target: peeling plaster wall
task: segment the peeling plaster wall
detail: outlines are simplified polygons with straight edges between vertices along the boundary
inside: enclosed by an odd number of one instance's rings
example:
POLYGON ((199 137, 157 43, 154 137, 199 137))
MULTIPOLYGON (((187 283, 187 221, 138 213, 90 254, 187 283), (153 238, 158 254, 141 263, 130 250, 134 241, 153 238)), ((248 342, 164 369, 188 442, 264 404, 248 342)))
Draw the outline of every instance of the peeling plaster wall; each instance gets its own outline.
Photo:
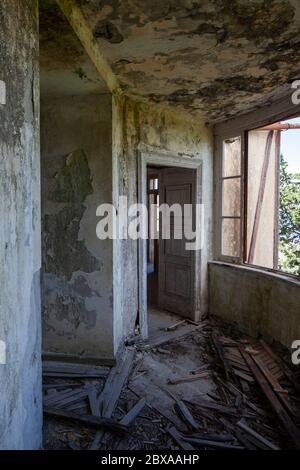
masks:
POLYGON ((66 354, 87 359, 113 358, 113 272, 112 267, 113 245, 111 240, 100 241, 96 235, 96 225, 99 220, 96 216, 96 209, 100 203, 112 203, 112 114, 111 95, 105 94, 99 96, 52 98, 42 99, 41 119, 42 185, 43 257, 43 349, 48 352, 66 354))
POLYGON ((0 79, 6 83, 6 104, 0 104, 0 186, 1 190, 0 205, 1 222, 0 227, 0 340, 6 343, 6 365, 0 364, 0 449, 20 450, 25 449, 37 449, 41 448, 42 432, 41 359, 40 330, 40 288, 39 284, 40 256, 40 200, 39 147, 38 41, 38 21, 37 2, 33 0, 2 0, 0 8, 0 79))
POLYGON ((210 313, 221 317, 230 322, 235 322, 240 329, 253 336, 263 335, 269 341, 276 340, 290 348, 293 341, 298 340, 300 336, 299 308, 300 302, 300 285, 298 281, 283 275, 277 275, 252 268, 230 265, 216 262, 209 265, 209 275, 210 313))
MULTIPOLYGON (((137 102, 130 99, 114 98, 114 112, 115 116, 113 134, 118 140, 117 148, 119 149, 114 156, 114 160, 118 166, 118 186, 114 185, 114 191, 118 191, 119 195, 128 195, 128 204, 137 203, 137 172, 139 153, 137 147, 141 144, 147 145, 154 151, 166 151, 174 155, 184 155, 203 161, 203 202, 205 206, 205 236, 204 247, 202 251, 202 276, 201 305, 201 313, 205 314, 207 310, 207 262, 211 255, 212 229, 212 202, 213 180, 213 143, 212 132, 199 121, 193 120, 185 114, 155 105, 149 105, 137 102), (122 129, 122 137, 120 137, 120 129, 122 129)), ((137 242, 129 240, 119 242, 120 269, 121 273, 119 277, 122 281, 119 286, 118 291, 122 294, 121 308, 115 321, 119 325, 115 336, 116 348, 123 337, 133 333, 138 309, 138 261, 137 242)))

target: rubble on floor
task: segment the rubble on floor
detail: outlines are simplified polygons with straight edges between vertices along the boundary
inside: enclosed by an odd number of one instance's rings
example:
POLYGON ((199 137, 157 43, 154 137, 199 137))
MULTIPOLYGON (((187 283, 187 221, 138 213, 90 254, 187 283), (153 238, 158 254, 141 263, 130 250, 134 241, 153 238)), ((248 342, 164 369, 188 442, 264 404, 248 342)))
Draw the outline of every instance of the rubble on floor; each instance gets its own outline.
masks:
POLYGON ((155 334, 146 343, 139 339, 131 340, 114 368, 44 361, 44 377, 45 449, 151 450, 246 449, 273 450, 291 448, 300 448, 300 418, 299 397, 300 383, 284 354, 275 352, 264 341, 247 337, 219 320, 212 318, 197 325, 190 322, 181 322, 155 334))

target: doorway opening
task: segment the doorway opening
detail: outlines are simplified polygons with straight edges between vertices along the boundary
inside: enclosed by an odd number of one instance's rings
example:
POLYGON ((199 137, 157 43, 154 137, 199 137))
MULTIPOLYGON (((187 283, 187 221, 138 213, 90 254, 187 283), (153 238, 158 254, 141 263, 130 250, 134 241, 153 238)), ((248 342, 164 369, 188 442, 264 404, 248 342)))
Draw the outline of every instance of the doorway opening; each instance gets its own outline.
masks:
POLYGON ((200 274, 200 251, 191 250, 188 243, 190 240, 186 228, 190 228, 194 233, 196 220, 196 203, 200 200, 201 162, 193 162, 190 158, 176 157, 169 155, 161 157, 148 154, 141 154, 139 171, 140 202, 146 204, 148 211, 148 239, 140 241, 140 270, 139 274, 140 296, 140 327, 142 336, 148 337, 186 318, 197 322, 199 316, 200 288, 199 284, 200 274))
POLYGON ((194 257, 193 252, 186 249, 186 241, 184 231, 184 221, 189 216, 184 209, 195 204, 195 170, 169 167, 156 167, 148 166, 147 171, 148 230, 147 268, 148 319, 150 335, 158 330, 166 328, 184 318, 190 318, 193 314, 193 279, 194 257), (167 204, 170 210, 163 214, 160 210, 162 204, 167 204), (163 235, 167 224, 170 224, 169 233, 166 233, 166 240, 163 235), (180 213, 174 213, 177 207, 180 213))

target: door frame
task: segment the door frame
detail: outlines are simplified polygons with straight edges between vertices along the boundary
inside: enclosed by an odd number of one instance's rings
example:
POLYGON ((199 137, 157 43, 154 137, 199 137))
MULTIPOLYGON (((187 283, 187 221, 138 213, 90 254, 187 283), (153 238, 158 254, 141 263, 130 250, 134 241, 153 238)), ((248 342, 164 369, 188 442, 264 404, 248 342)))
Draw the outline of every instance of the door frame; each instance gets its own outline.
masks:
MULTIPOLYGON (((138 146, 138 203, 147 205, 147 167, 152 165, 159 166, 186 168, 195 170, 196 176, 196 199, 195 203, 202 204, 202 161, 191 156, 180 155, 153 147, 142 144, 138 146)), ((138 242, 138 294, 139 318, 141 335, 144 339, 148 339, 148 316, 147 293, 147 240, 139 239, 138 242)), ((199 321, 201 313, 201 250, 195 252, 194 269, 194 313, 195 311, 194 321, 199 321)))

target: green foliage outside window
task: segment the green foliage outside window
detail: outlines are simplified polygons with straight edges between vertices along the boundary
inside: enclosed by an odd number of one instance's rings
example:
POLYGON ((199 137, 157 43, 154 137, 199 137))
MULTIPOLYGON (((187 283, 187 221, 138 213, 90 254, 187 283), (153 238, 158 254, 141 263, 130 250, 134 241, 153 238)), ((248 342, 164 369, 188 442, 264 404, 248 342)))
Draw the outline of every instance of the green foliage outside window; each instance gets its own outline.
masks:
POLYGON ((300 174, 292 174, 288 172, 288 165, 282 154, 280 157, 280 183, 279 238, 279 269, 288 273, 300 276, 300 174))

